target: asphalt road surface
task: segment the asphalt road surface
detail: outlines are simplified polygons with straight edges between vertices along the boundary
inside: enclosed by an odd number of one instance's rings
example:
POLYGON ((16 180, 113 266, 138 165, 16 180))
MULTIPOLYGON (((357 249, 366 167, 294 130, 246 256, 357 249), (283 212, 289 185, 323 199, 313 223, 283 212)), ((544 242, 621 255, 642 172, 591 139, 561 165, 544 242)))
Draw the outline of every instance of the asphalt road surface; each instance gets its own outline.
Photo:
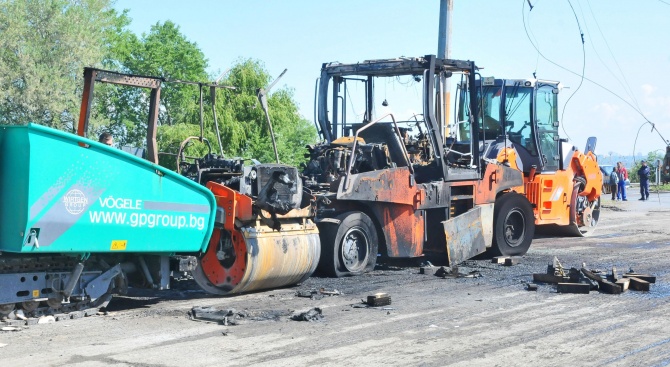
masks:
POLYGON ((628 202, 613 202, 604 198, 599 227, 591 238, 536 238, 529 252, 517 266, 506 267, 484 260, 468 261, 458 270, 473 277, 452 279, 418 274, 418 266, 379 265, 374 272, 361 277, 338 279, 312 278, 299 286, 227 298, 211 297, 198 290, 190 290, 187 283, 171 291, 138 293, 113 299, 107 315, 26 327, 20 331, 0 332, 0 361, 3 366, 240 366, 256 365, 279 366, 361 365, 470 366, 662 366, 670 364, 670 276, 667 268, 670 255, 670 194, 653 194, 650 201, 640 203, 632 190, 628 202), (554 286, 540 283, 537 291, 525 291, 525 283, 531 282, 533 273, 543 273, 555 255, 564 266, 606 270, 612 267, 657 275, 657 281, 648 292, 628 291, 618 296, 594 292, 587 294, 558 294, 554 286), (187 313, 195 306, 211 306, 244 315, 235 326, 190 320, 187 313), (357 308, 362 299, 378 291, 391 295, 392 305, 376 308, 357 308), (292 321, 289 315, 320 307, 324 316, 319 322, 292 321), (339 290, 344 294, 314 299, 297 297, 296 292, 320 289, 339 290))

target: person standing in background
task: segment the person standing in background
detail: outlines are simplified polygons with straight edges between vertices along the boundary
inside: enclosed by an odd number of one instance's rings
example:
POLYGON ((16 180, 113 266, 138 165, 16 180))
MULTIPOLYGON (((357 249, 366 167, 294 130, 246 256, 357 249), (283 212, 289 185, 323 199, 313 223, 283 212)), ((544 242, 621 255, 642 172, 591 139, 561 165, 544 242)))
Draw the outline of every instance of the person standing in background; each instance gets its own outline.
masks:
POLYGON ((638 199, 643 201, 648 200, 649 196, 649 185, 650 169, 647 165, 646 161, 642 160, 640 169, 637 171, 640 181, 640 189, 641 197, 642 198, 638 199))
POLYGON ((628 178, 628 174, 626 168, 622 162, 617 162, 618 184, 617 199, 621 199, 623 201, 627 201, 626 192, 626 184, 625 182, 628 178))
POLYGON ((609 180, 609 184, 612 196, 613 201, 617 200, 618 186, 618 175, 616 167, 612 167, 612 172, 610 173, 609 180))
POLYGON ((108 132, 103 132, 99 137, 99 142, 109 146, 113 146, 114 142, 113 140, 113 136, 108 132))

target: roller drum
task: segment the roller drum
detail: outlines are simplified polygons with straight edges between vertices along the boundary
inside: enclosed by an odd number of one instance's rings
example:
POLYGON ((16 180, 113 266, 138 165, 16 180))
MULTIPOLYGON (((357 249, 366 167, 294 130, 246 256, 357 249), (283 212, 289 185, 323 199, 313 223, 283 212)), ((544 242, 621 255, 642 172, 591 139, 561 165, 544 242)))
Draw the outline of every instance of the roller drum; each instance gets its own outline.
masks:
POLYGON ((207 292, 222 295, 228 295, 287 286, 302 282, 312 274, 318 264, 321 249, 318 230, 309 220, 306 224, 283 224, 280 231, 274 231, 266 226, 244 227, 237 231, 230 232, 223 229, 217 229, 204 256, 198 260, 198 265, 193 274, 197 283, 207 292), (232 256, 231 246, 235 249, 232 256))

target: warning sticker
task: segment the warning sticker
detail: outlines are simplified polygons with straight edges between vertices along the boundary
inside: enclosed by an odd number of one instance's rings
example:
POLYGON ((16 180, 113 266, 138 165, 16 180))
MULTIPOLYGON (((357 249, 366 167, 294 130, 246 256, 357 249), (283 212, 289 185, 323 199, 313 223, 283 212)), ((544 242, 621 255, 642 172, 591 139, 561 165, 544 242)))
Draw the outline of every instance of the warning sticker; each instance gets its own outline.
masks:
POLYGON ((115 251, 122 251, 126 250, 127 242, 127 240, 113 240, 111 243, 111 245, 110 250, 115 251))

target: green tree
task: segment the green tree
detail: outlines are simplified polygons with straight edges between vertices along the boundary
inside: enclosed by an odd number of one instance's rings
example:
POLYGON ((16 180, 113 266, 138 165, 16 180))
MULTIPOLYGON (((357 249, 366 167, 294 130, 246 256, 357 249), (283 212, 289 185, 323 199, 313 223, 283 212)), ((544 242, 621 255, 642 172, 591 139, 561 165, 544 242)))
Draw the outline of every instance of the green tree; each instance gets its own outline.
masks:
MULTIPOLYGON (((201 82, 207 81, 207 60, 197 44, 188 40, 180 31, 179 26, 169 20, 152 26, 148 34, 144 34, 139 38, 133 34, 118 32, 113 50, 115 56, 106 63, 111 69, 126 73, 159 77, 167 81, 174 80, 201 82)), ((112 130, 121 144, 140 145, 144 142, 149 110, 149 90, 131 87, 104 86, 97 95, 98 102, 95 119, 105 123, 97 125, 98 131, 103 129, 112 130)), ((199 90, 197 85, 168 82, 162 84, 158 122, 159 126, 170 126, 182 123, 198 123, 199 99, 199 90)), ((183 132, 185 128, 181 127, 176 131, 183 132)))
MULTIPOLYGON (((224 117, 222 124, 222 136, 224 140, 224 150, 230 154, 239 155, 246 158, 255 158, 262 162, 274 162, 274 156, 269 131, 264 113, 257 101, 256 93, 258 88, 265 87, 271 82, 271 78, 260 61, 248 59, 239 61, 231 70, 224 83, 235 87, 235 90, 227 90, 220 92, 225 95, 223 103, 217 105, 218 114, 224 117)), ((299 115, 297 104, 294 100, 292 89, 281 89, 268 96, 269 113, 273 125, 280 161, 286 164, 297 165, 305 161, 306 145, 316 142, 316 130, 308 121, 299 115)))
MULTIPOLYGON (((262 162, 274 162, 274 154, 265 116, 257 100, 256 93, 258 88, 267 87, 271 78, 259 60, 240 60, 219 84, 234 87, 234 89, 217 89, 216 108, 224 155, 231 157, 239 157, 247 159, 256 159, 262 162)), ((283 164, 298 165, 305 161, 306 145, 316 142, 316 130, 308 121, 300 116, 291 90, 281 89, 268 96, 269 112, 275 134, 280 160, 283 164)), ((159 146, 164 153, 176 154, 182 141, 190 136, 199 136, 199 109, 191 109, 191 116, 185 119, 194 123, 181 123, 170 125, 164 125, 159 128, 159 146)), ((204 136, 210 143, 213 152, 218 154, 219 150, 212 116, 209 89, 205 90, 203 112, 204 136)), ((198 157, 208 152, 208 146, 193 140, 186 152, 187 156, 198 157)), ((174 169, 175 157, 165 160, 161 157, 161 164, 174 169)))
MULTIPOLYGON (((649 152, 647 155, 646 162, 651 171, 650 178, 650 183, 655 183, 656 179, 656 172, 657 162, 659 159, 662 163, 665 156, 658 151, 649 152)), ((642 167, 641 160, 638 160, 633 167, 629 170, 629 178, 631 182, 639 182, 638 170, 642 167)))
POLYGON ((0 5, 0 124, 22 124, 33 122, 56 128, 73 131, 76 124, 82 87, 81 78, 83 67, 100 65, 109 53, 110 45, 117 30, 128 24, 125 14, 118 14, 111 6, 112 0, 1 0, 0 5))

